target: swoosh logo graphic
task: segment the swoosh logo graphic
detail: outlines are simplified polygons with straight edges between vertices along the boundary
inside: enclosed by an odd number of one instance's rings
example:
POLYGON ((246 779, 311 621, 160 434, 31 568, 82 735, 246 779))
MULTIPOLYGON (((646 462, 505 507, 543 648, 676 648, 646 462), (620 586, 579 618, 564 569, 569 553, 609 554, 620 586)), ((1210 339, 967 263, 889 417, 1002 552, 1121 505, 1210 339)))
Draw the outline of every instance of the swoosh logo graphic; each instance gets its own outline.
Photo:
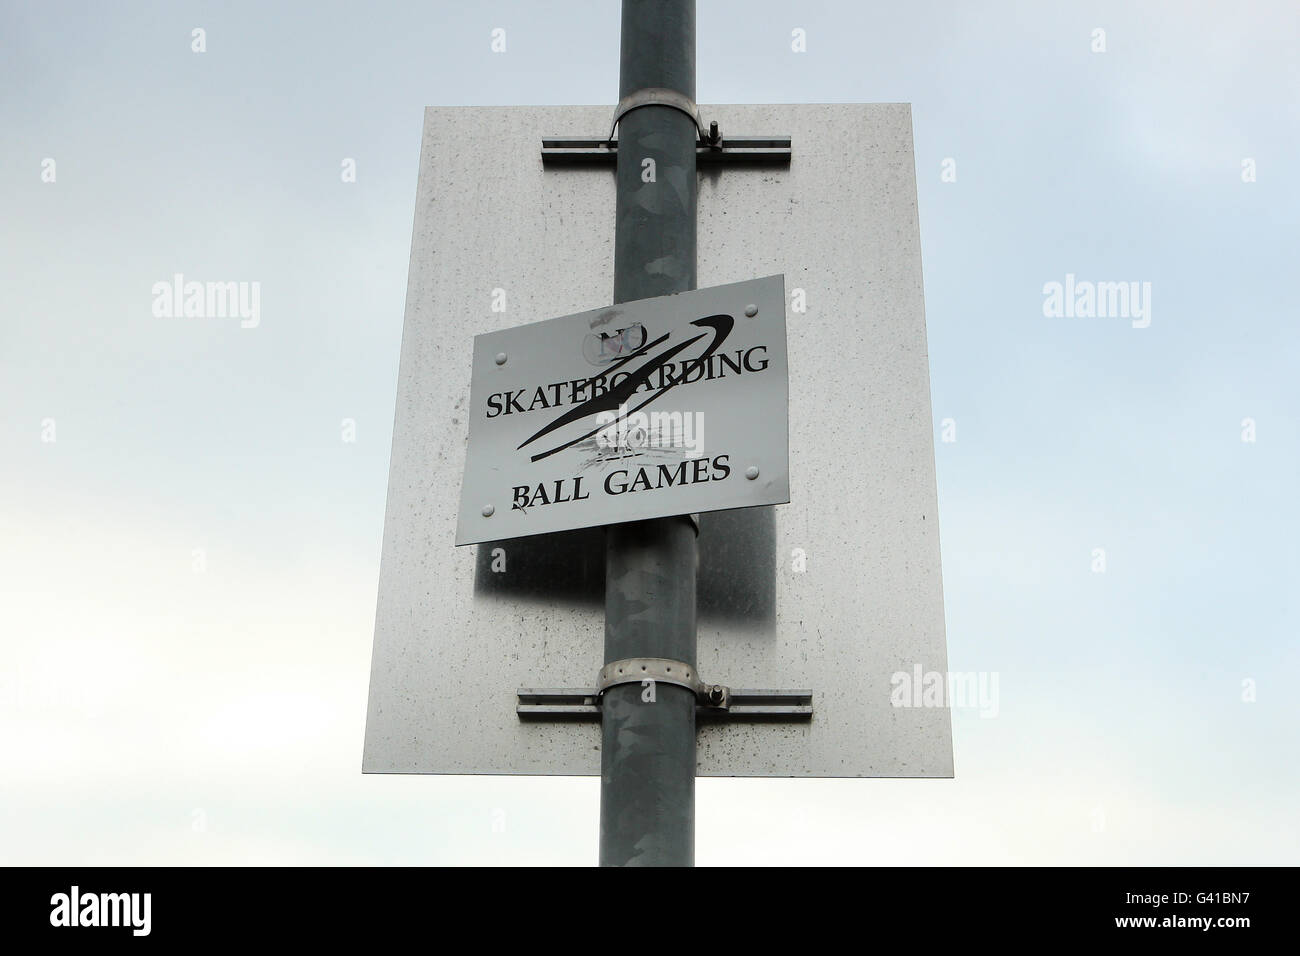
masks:
MULTIPOLYGON (((712 330, 713 340, 697 360, 706 363, 727 338, 734 327, 734 316, 717 313, 694 321, 690 324, 706 330, 656 355, 622 381, 602 394, 586 400, 558 417, 517 446, 518 450, 568 424, 602 412, 615 411, 628 402, 639 386, 680 353, 702 339, 712 330)), ((645 345, 599 374, 591 377, 583 385, 589 385, 599 378, 612 375, 617 369, 633 360, 647 355, 650 349, 665 342, 672 333, 667 333, 645 345)), ((621 421, 621 417, 599 426, 573 440, 531 456, 534 462, 553 455, 589 438, 621 421)), ((655 401, 680 383, 680 379, 675 379, 653 392, 644 402, 627 412, 633 414, 655 401)))

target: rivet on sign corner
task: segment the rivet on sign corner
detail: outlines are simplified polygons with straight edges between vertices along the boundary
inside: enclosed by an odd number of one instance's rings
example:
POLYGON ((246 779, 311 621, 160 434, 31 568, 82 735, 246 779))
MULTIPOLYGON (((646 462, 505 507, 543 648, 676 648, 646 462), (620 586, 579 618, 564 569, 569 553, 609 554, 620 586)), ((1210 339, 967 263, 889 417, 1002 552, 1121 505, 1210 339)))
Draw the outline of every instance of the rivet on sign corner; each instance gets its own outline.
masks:
POLYGON ((506 364, 507 359, 507 355, 503 352, 496 354, 495 362, 498 366, 506 364))
POLYGON ((750 304, 745 307, 744 312, 747 317, 755 317, 759 309, 756 304, 750 304))
POLYGON ((759 474, 759 470, 757 466, 750 465, 746 470, 745 475, 747 479, 752 480, 756 479, 759 474))
POLYGON ((484 517, 491 517, 494 513, 494 506, 490 504, 483 506, 481 512, 484 517))

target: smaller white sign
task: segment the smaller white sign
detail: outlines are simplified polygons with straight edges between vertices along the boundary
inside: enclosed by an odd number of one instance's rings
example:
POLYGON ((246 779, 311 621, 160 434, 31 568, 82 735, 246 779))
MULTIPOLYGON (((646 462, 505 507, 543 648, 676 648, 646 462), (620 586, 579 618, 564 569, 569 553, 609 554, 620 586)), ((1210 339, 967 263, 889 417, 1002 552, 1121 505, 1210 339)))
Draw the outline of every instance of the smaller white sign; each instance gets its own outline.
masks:
POLYGON ((616 305, 474 337, 471 412, 456 539, 460 545, 666 516, 789 502, 788 403, 784 276, 775 276, 616 305))

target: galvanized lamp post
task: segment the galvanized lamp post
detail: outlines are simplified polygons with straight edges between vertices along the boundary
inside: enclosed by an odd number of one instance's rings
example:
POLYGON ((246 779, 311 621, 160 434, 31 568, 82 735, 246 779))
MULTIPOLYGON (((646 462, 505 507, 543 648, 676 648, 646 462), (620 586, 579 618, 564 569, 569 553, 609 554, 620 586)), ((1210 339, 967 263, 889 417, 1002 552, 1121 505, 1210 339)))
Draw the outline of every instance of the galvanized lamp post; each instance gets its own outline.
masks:
MULTIPOLYGON (((698 130, 695 112, 695 0, 623 0, 618 135, 614 301, 618 303, 696 289, 696 153, 698 130)), ((655 685, 653 706, 643 701, 641 683, 608 687, 603 696, 600 834, 600 865, 690 866, 694 861, 694 789, 696 769, 695 695, 684 686, 655 685)), ((696 617, 697 525, 689 516, 680 516, 608 526, 606 539, 605 662, 657 657, 696 666, 696 617)))

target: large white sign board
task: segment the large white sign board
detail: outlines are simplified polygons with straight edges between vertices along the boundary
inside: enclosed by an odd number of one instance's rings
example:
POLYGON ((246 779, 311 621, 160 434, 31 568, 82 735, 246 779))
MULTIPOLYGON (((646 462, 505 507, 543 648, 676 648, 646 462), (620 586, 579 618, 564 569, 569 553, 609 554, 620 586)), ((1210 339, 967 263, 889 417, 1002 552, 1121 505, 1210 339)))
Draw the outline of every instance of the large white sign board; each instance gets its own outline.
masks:
MULTIPOLYGON (((789 370, 790 504, 703 514, 699 542, 699 672, 704 679, 738 688, 812 688, 815 715, 808 723, 709 723, 698 730, 700 775, 942 777, 953 775, 950 715, 945 707, 895 706, 894 674, 947 673, 933 445, 910 111, 906 105, 701 106, 702 116, 732 135, 791 135, 794 159, 788 169, 712 168, 699 177, 699 286, 785 274, 789 370)), ((611 109, 602 107, 432 108, 426 111, 396 409, 363 765, 367 772, 598 774, 601 735, 595 722, 521 722, 514 711, 519 687, 591 687, 603 662, 603 537, 599 528, 457 547, 458 490, 465 462, 473 336, 585 310, 612 297, 615 177, 609 168, 542 169, 542 137, 606 135, 611 109)))

